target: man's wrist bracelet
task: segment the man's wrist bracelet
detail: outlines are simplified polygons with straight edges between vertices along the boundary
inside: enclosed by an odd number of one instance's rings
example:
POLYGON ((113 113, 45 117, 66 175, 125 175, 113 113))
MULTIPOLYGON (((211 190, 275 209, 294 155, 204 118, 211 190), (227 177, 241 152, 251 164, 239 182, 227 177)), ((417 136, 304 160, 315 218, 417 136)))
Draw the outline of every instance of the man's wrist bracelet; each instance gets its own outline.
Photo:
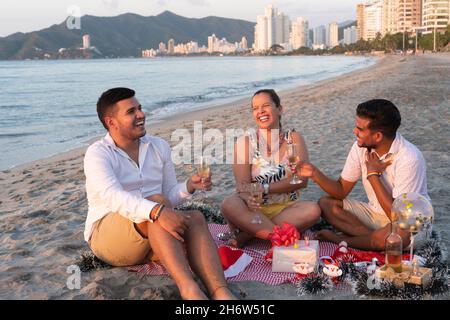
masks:
POLYGON ((150 222, 154 222, 157 221, 161 214, 161 213, 165 206, 161 204, 157 204, 159 205, 154 206, 151 211, 150 214, 150 222))
POLYGON ((367 179, 372 176, 378 176, 378 177, 382 176, 382 173, 380 172, 369 172, 366 177, 366 179, 367 179))

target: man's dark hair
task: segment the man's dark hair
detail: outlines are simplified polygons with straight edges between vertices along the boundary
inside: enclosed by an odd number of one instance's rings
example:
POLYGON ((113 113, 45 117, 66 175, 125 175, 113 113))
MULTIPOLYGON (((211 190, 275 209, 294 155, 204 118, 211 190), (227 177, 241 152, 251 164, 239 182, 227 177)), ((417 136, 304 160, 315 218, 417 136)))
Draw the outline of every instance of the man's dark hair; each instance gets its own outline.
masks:
POLYGON ((104 118, 112 113, 114 105, 119 101, 131 98, 135 96, 135 91, 131 89, 125 88, 113 88, 106 91, 102 94, 98 100, 97 105, 97 113, 99 118, 106 130, 109 130, 105 122, 104 118))
POLYGON ((397 107, 391 102, 387 100, 383 99, 376 99, 359 104, 356 111, 358 117, 370 120, 369 129, 373 131, 379 131, 383 133, 387 138, 394 139, 396 135, 397 130, 400 126, 401 122, 401 118, 400 113, 397 107))
POLYGON ((270 95, 272 101, 274 102, 276 107, 279 108, 281 105, 281 101, 279 97, 275 91, 276 90, 270 89, 262 89, 258 91, 252 96, 254 97, 259 94, 261 93, 265 93, 270 95))

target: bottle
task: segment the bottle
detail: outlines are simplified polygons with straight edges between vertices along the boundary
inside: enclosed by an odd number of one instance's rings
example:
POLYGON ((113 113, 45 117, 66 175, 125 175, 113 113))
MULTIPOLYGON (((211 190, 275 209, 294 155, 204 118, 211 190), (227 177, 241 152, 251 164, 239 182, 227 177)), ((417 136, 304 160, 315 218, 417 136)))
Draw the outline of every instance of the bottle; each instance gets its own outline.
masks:
POLYGON ((385 243, 386 260, 385 263, 388 267, 392 268, 395 272, 400 273, 402 272, 402 251, 403 253, 402 239, 398 232, 398 222, 392 222, 391 227, 391 234, 386 238, 385 243))

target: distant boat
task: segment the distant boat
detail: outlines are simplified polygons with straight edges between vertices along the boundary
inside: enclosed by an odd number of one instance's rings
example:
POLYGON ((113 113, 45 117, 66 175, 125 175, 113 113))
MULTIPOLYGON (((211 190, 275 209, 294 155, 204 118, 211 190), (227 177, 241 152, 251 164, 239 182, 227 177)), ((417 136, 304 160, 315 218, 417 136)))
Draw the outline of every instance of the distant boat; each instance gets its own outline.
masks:
POLYGON ((221 54, 218 56, 222 57, 225 55, 221 54))

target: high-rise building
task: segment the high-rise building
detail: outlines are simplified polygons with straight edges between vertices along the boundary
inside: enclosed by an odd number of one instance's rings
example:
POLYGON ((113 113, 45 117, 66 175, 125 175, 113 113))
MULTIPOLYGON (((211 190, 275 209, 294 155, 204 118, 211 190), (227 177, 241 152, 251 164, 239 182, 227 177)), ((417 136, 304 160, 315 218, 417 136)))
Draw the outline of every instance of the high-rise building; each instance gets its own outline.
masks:
POLYGON ((83 49, 89 49, 91 47, 90 40, 90 35, 87 34, 83 36, 83 49))
POLYGON ((378 33, 382 34, 383 30, 382 31, 383 13, 383 1, 381 0, 370 3, 366 4, 364 10, 364 21, 363 40, 370 40, 375 39, 378 33))
POLYGON ((314 31, 313 38, 313 45, 317 47, 318 46, 325 46, 326 44, 326 27, 322 25, 321 26, 314 28, 313 33, 314 31))
POLYGON ((166 51, 166 47, 165 43, 161 42, 160 42, 159 46, 159 50, 161 53, 165 53, 166 51))
POLYGON ((244 50, 247 50, 248 48, 248 42, 246 38, 247 37, 242 37, 240 44, 240 48, 244 50))
POLYGON ((450 22, 450 0, 423 0, 422 13, 422 26, 426 29, 426 33, 434 32, 435 30, 439 32, 444 30, 450 22))
POLYGON ((344 41, 343 39, 344 44, 348 44, 346 45, 352 44, 357 42, 358 34, 357 27, 353 26, 352 27, 344 29, 344 41))
POLYGON ((365 38, 364 31, 364 27, 365 23, 364 18, 365 4, 357 4, 357 30, 358 36, 357 34, 358 40, 363 39, 365 38))
POLYGON ((255 27, 255 41, 253 46, 256 51, 261 51, 270 49, 273 45, 277 44, 281 45, 289 42, 290 30, 290 22, 289 17, 276 9, 273 5, 270 5, 265 8, 265 15, 257 16, 257 23, 255 27))
POLYGON ((211 53, 218 51, 217 46, 217 44, 219 40, 214 33, 213 35, 209 36, 208 39, 208 52, 211 53))
POLYGON ((308 21, 301 17, 299 17, 296 21, 292 23, 292 28, 290 40, 293 50, 296 50, 302 47, 309 47, 309 25, 308 21))
POLYGON ((330 23, 327 30, 326 41, 326 45, 331 48, 332 48, 339 45, 339 38, 338 33, 339 27, 337 23, 335 22, 330 23))
POLYGON ((387 34, 394 34, 398 32, 398 23, 399 15, 398 11, 399 7, 399 1, 401 0, 383 0, 383 15, 382 30, 382 34, 383 36, 387 34))
POLYGON ((397 11, 398 16, 397 23, 398 25, 397 32, 410 32, 421 26, 422 14, 422 0, 398 0, 398 13, 397 11))
POLYGON ((168 53, 170 54, 174 54, 175 52, 175 41, 174 39, 170 39, 168 42, 168 53))

